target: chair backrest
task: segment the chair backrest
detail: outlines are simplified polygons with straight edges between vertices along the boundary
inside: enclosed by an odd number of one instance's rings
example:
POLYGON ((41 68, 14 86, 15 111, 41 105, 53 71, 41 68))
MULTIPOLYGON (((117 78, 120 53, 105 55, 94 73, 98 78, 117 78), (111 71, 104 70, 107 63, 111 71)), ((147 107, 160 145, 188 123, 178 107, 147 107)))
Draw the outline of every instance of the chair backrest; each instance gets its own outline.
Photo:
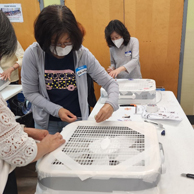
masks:
POLYGON ((94 87, 93 80, 89 74, 87 74, 87 78, 88 90, 88 103, 90 107, 94 107, 97 101, 96 100, 94 89, 94 87))

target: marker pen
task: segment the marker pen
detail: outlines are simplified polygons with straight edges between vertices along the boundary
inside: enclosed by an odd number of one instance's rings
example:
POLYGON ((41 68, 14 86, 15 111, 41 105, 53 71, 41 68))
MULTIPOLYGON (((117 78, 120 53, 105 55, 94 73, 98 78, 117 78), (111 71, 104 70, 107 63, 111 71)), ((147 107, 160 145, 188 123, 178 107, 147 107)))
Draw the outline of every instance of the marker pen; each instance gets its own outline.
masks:
POLYGON ((119 106, 125 107, 129 106, 132 107, 136 107, 136 105, 134 104, 122 104, 119 106))

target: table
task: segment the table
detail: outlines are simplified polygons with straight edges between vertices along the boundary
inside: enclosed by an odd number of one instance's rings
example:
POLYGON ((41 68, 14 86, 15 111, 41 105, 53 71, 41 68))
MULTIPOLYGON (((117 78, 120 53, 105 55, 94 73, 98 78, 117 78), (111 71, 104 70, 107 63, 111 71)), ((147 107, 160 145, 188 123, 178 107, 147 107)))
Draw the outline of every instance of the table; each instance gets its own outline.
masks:
MULTIPOLYGON (((157 128, 159 143, 160 141, 163 145, 165 157, 165 161, 164 164, 167 172, 161 175, 161 179, 158 186, 160 190, 160 194, 190 194, 194 193, 194 180, 189 178, 183 177, 182 178, 181 173, 189 173, 194 174, 194 132, 193 128, 173 93, 170 91, 157 91, 157 96, 156 100, 158 103, 158 107, 164 107, 177 111, 182 118, 182 121, 156 121, 162 123, 164 127, 166 132, 166 136, 161 136, 161 129, 157 128), (160 98, 162 99, 158 102, 160 98)), ((103 105, 99 99, 91 113, 88 120, 93 120, 95 116, 103 105)), ((139 115, 133 115, 132 120, 142 122, 145 120, 139 115)), ((114 119, 114 112, 112 117, 114 119)))
POLYGON ((22 85, 18 84, 19 85, 9 85, 1 91, 1 93, 2 97, 6 100, 8 100, 14 96, 22 91, 22 85))

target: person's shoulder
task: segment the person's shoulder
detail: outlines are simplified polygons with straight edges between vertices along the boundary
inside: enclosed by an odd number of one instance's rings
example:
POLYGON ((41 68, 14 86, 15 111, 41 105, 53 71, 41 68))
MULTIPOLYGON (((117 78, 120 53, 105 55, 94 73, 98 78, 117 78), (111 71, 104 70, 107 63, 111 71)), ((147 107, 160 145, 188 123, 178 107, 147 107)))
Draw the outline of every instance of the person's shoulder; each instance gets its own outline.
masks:
POLYGON ((77 52, 81 53, 82 52, 88 52, 89 50, 89 49, 82 45, 81 46, 77 52))
POLYGON ((40 46, 37 42, 35 42, 31 44, 26 50, 26 51, 29 50, 33 51, 38 50, 36 51, 42 50, 40 46))
POLYGON ((75 52, 77 57, 78 61, 81 60, 91 60, 95 58, 95 56, 91 53, 93 52, 90 52, 88 48, 87 48, 82 45, 81 46, 79 50, 75 52))
POLYGON ((116 48, 115 46, 110 46, 112 47, 109 47, 110 52, 114 51, 116 48))
POLYGON ((78 57, 80 57, 84 55, 86 55, 90 53, 91 53, 88 48, 87 48, 82 45, 81 46, 79 49, 79 50, 76 51, 78 57))
POLYGON ((130 40, 130 42, 133 42, 131 43, 135 42, 139 42, 137 38, 135 37, 131 37, 130 40))
POLYGON ((43 52, 43 51, 40 46, 37 42, 32 43, 25 51, 25 54, 33 54, 31 53, 35 54, 39 55, 39 54, 43 52))

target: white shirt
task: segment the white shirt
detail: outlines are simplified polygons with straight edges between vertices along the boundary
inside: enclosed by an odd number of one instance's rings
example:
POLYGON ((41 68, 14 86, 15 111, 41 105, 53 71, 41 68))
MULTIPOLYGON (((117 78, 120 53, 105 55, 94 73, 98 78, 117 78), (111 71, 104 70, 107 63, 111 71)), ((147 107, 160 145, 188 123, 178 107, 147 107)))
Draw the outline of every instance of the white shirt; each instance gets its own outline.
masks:
POLYGON ((7 106, 7 105, 0 93, 0 194, 2 194, 7 181, 8 174, 16 167, 19 166, 24 166, 28 164, 33 161, 37 154, 37 146, 35 140, 34 140, 26 135, 28 134, 23 131, 23 127, 20 124, 15 121, 15 117, 14 115, 7 106))
MULTIPOLYGON (((16 63, 19 64, 20 68, 22 65, 22 61, 24 53, 24 51, 22 47, 18 41, 17 43, 17 49, 15 53, 11 56, 3 56, 1 60, 1 66, 4 71, 11 67, 16 63)), ((17 68, 16 70, 11 73, 11 82, 14 82, 19 80, 19 73, 17 68)))

